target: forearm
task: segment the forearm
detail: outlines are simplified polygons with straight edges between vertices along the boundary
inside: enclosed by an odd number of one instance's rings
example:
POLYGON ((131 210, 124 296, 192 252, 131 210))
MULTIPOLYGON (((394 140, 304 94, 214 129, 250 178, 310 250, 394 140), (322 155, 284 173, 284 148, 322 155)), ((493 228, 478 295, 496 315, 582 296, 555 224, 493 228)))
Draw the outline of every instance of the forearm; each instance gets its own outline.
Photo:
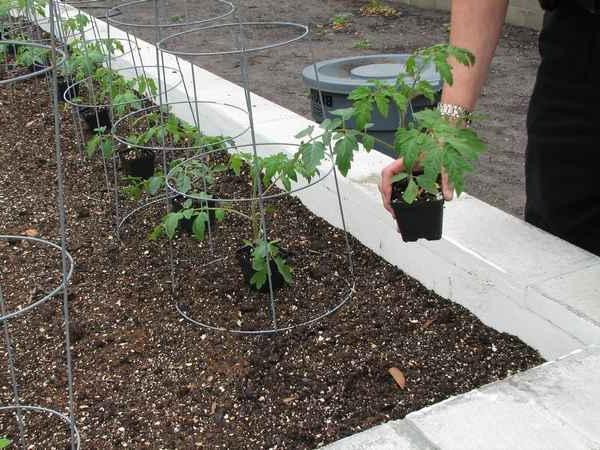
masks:
POLYGON ((452 86, 445 86, 442 98, 442 102, 460 105, 470 110, 474 109, 476 103, 486 79, 493 56, 496 49, 506 14, 508 0, 452 0, 452 12, 450 42, 454 46, 464 48, 470 51, 475 55, 476 61, 474 66, 469 68, 453 62, 453 68, 454 82, 452 86))

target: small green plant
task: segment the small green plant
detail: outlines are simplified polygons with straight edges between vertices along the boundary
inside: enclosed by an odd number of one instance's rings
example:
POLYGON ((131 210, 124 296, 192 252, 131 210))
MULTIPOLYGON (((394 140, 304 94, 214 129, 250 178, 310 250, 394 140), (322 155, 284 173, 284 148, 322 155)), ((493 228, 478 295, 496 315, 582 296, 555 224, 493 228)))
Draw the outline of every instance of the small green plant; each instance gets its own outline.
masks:
POLYGON ((270 267, 267 261, 272 261, 276 266, 284 281, 288 284, 292 284, 292 270, 282 256, 279 246, 279 241, 273 241, 267 242, 261 239, 257 239, 253 241, 245 241, 246 245, 251 248, 252 268, 254 273, 250 281, 253 286, 260 290, 268 281, 268 274, 270 267))
POLYGON ((363 38, 359 40, 353 45, 354 48, 359 49, 369 49, 371 48, 371 44, 369 40, 365 38, 363 38))
POLYGON ((100 151, 104 159, 108 159, 114 155, 115 147, 112 139, 107 133, 106 127, 95 128, 93 136, 87 141, 85 148, 85 152, 88 159, 92 158, 96 152, 100 151))
POLYGON ((459 194, 464 190, 464 175, 472 169, 472 164, 484 150, 485 146, 475 132, 461 124, 451 123, 436 110, 425 110, 414 114, 412 123, 408 123, 407 119, 412 101, 421 95, 432 101, 436 98, 434 88, 423 76, 425 70, 433 65, 445 83, 452 84, 453 78, 449 59, 453 58, 463 65, 470 66, 474 64, 474 56, 466 50, 443 44, 416 51, 408 58, 404 72, 399 74, 394 85, 376 81, 369 85, 357 88, 348 97, 353 103, 351 108, 334 111, 336 119, 324 121, 321 126, 324 132, 314 137, 314 127, 309 127, 298 134, 297 139, 310 138, 301 145, 307 148, 306 152, 321 153, 321 147, 333 145, 336 166, 344 176, 348 173, 360 142, 368 152, 374 147, 376 139, 368 134, 373 113, 376 109, 381 115, 387 118, 392 102, 400 112, 400 120, 392 148, 396 150, 398 157, 404 159, 404 171, 396 176, 395 181, 405 181, 406 187, 402 193, 403 199, 408 205, 427 195, 438 195, 440 191, 439 179, 444 171, 459 194))
POLYGON ((17 49, 15 61, 19 66, 26 67, 33 67, 34 65, 45 66, 47 65, 50 58, 50 54, 49 50, 41 48, 24 45, 18 45, 17 49))
POLYGON ((12 442, 11 440, 5 437, 1 437, 3 438, 0 438, 0 449, 7 448, 12 442))
POLYGON ((351 23, 351 19, 352 15, 348 13, 335 14, 337 15, 332 17, 331 22, 331 26, 334 31, 341 31, 347 29, 351 23))
MULTIPOLYGON (((169 239, 173 239, 180 226, 181 221, 186 220, 191 222, 193 237, 198 240, 204 240, 207 227, 212 214, 217 221, 223 221, 226 209, 214 205, 208 192, 212 189, 217 175, 227 169, 224 165, 212 165, 199 160, 191 160, 182 165, 182 160, 176 160, 171 163, 170 180, 178 192, 184 195, 183 201, 179 205, 179 210, 171 212, 164 216, 160 224, 155 227, 149 237, 153 241, 164 235, 169 239), (203 200, 196 200, 187 196, 202 197, 203 200)), ((153 177, 148 182, 148 189, 159 191, 160 182, 153 177)))

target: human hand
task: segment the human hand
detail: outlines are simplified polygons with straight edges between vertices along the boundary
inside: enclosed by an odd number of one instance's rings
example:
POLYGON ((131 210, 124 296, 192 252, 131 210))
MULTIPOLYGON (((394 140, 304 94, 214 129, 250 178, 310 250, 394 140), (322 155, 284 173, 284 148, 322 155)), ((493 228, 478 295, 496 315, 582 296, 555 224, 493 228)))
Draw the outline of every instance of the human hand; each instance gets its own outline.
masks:
MULTIPOLYGON (((396 160, 384 168, 381 173, 381 179, 379 187, 379 190, 381 194, 384 208, 394 216, 394 212, 391 205, 391 201, 393 178, 404 170, 404 162, 402 157, 401 159, 396 160)), ((445 200, 450 201, 453 199, 454 193, 454 189, 452 185, 449 181, 448 175, 446 171, 442 170, 441 180, 442 178, 442 192, 445 200)))

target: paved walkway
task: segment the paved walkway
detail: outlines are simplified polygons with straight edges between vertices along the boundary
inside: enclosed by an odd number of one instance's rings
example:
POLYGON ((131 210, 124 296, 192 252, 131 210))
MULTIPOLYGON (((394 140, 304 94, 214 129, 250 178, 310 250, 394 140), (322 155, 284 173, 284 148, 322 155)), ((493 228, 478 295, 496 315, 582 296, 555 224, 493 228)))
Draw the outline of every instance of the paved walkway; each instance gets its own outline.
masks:
POLYGON ((431 449, 454 450, 600 450, 600 346, 593 346, 528 371, 408 415, 404 420, 387 423, 327 446, 324 450, 422 450, 431 449))

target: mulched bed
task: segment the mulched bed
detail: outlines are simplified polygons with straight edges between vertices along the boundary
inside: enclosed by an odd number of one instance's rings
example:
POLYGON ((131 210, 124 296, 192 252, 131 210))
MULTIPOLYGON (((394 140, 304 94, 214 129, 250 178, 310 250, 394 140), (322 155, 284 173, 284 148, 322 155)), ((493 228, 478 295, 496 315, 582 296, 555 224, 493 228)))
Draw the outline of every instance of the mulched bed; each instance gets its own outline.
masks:
MULTIPOLYGON (((106 192, 101 161, 84 162, 75 145, 75 132, 69 111, 62 112, 62 142, 66 168, 69 247, 76 263, 71 292, 76 414, 84 448, 230 448, 314 448, 464 392, 544 362, 540 355, 516 338, 487 327, 464 308, 432 293, 352 239, 356 284, 352 302, 316 326, 272 336, 239 337, 234 335, 208 332, 184 321, 174 308, 178 302, 197 319, 244 329, 266 325, 266 295, 249 292, 233 259, 220 266, 204 266, 211 249, 183 234, 172 249, 176 262, 176 296, 172 296, 168 243, 145 240, 160 211, 149 207, 126 224, 120 244, 112 237, 113 211, 110 194, 106 192), (387 370, 397 366, 406 376, 406 389, 399 389, 387 370)), ((45 239, 57 239, 54 150, 49 99, 39 79, 0 90, 0 233, 19 234, 37 232, 45 239)), ((287 197, 272 203, 269 220, 272 233, 290 251, 296 272, 294 285, 279 292, 282 326, 330 308, 347 289, 342 280, 349 279, 343 234, 306 210, 298 201, 287 197)), ((24 403, 48 405, 64 412, 66 399, 60 299, 56 299, 9 323, 16 347, 18 375, 24 403)), ((56 253, 32 244, 0 244, 0 276, 9 306, 23 305, 56 283, 60 266, 56 253)), ((65 448, 65 427, 52 418, 28 416, 30 449, 65 448)), ((215 255, 230 252, 245 238, 243 221, 229 220, 215 229, 215 255)), ((12 402, 6 369, 0 372, 0 405, 12 402)), ((16 435, 15 423, 0 413, 0 434, 16 435)), ((248 181, 229 177, 229 188, 242 192, 248 181)))

